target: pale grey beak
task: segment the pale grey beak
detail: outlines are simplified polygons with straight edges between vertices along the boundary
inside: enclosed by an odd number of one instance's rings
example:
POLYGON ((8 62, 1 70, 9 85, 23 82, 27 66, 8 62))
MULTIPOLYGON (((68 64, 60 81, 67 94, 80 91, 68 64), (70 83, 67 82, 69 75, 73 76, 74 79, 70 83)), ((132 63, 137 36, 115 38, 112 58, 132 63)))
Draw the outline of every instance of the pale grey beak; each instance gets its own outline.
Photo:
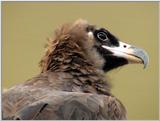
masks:
POLYGON ((121 42, 120 42, 118 47, 110 47, 103 45, 101 46, 104 48, 112 52, 113 54, 114 55, 118 57, 122 57, 128 60, 129 63, 139 63, 144 64, 144 68, 146 68, 149 62, 149 58, 148 54, 144 50, 128 44, 121 42))
POLYGON ((133 46, 129 47, 132 49, 133 49, 133 56, 135 56, 140 59, 143 64, 144 64, 144 68, 146 68, 149 62, 149 57, 145 50, 137 48, 133 46))

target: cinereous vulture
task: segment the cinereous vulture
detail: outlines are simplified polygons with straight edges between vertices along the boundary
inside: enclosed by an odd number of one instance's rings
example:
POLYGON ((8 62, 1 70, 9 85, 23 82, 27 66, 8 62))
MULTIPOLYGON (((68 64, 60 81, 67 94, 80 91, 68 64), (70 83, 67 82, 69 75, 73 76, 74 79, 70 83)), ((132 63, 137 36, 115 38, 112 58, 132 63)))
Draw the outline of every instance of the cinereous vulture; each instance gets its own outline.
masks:
POLYGON ((148 55, 144 50, 128 44, 122 42, 106 29, 104 28, 98 28, 94 25, 89 24, 86 20, 79 19, 73 23, 65 24, 55 31, 55 35, 48 42, 46 49, 45 54, 40 63, 41 69, 41 73, 34 77, 28 80, 9 89, 2 94, 2 118, 5 119, 33 120, 41 120, 39 119, 48 120, 56 120, 60 119, 61 120, 65 119, 66 120, 70 119, 75 120, 75 119, 80 120, 84 119, 86 120, 90 119, 94 120, 101 119, 106 120, 123 119, 127 119, 126 111, 124 105, 111 93, 110 88, 110 84, 109 80, 105 78, 105 73, 114 69, 121 66, 131 63, 137 63, 144 64, 144 67, 146 67, 148 63, 148 55))

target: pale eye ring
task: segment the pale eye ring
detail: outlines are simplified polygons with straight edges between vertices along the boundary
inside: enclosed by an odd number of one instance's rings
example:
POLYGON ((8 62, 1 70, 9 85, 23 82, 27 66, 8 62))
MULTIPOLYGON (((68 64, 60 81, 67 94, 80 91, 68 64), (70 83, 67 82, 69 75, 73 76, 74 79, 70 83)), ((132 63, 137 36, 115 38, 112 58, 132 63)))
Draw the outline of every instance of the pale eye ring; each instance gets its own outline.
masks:
POLYGON ((97 33, 97 38, 102 41, 106 41, 109 40, 106 33, 102 32, 98 32, 100 33, 97 33))

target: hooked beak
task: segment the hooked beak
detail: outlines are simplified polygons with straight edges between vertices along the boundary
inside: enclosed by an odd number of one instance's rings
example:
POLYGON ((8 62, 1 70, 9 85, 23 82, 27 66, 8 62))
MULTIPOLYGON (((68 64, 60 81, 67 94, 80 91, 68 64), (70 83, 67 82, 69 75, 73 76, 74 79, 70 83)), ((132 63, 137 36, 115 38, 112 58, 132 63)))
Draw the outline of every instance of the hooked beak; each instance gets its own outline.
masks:
POLYGON ((121 57, 127 59, 128 62, 131 63, 137 63, 144 64, 144 68, 146 68, 149 62, 149 58, 148 55, 143 49, 137 48, 128 44, 121 42, 119 43, 119 47, 110 47, 103 45, 101 46, 104 48, 112 52, 114 56, 121 57))

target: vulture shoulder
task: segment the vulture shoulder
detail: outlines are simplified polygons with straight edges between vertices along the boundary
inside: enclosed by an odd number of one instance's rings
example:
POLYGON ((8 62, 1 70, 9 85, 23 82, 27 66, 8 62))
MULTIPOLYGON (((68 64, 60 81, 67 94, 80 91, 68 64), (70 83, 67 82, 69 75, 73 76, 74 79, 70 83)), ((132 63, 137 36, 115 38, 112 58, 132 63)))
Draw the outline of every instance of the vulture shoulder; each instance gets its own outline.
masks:
POLYGON ((68 83, 64 84, 66 81, 67 83, 67 78, 72 79, 68 74, 57 72, 59 73, 47 72, 46 73, 42 73, 39 75, 23 83, 15 86, 10 89, 2 94, 3 101, 2 103, 3 115, 3 119, 15 119, 28 120, 41 119, 45 120, 62 119, 79 120, 86 119, 126 119, 126 113, 125 109, 119 100, 113 96, 109 95, 101 95, 94 93, 89 93, 77 92, 78 88, 73 85, 68 85, 68 83), (72 90, 76 90, 76 92, 72 92, 72 90), (68 91, 70 92, 66 91, 65 90, 70 90, 68 91))
MULTIPOLYGON (((106 119, 126 119, 126 116, 125 109, 119 100, 112 96, 99 95, 95 94, 86 93, 72 92, 56 91, 56 90, 43 94, 44 93, 42 90, 38 90, 41 95, 39 99, 37 100, 32 96, 26 100, 23 96, 19 97, 19 100, 13 104, 10 103, 12 102, 6 102, 6 99, 4 104, 6 113, 12 112, 13 115, 8 116, 4 116, 5 118, 3 119, 10 119, 31 120, 37 120, 35 119, 44 120, 55 120, 59 119, 64 120, 62 119, 71 120, 83 120, 83 119, 87 120, 92 119, 92 120, 99 119, 103 120, 106 119), (23 103, 23 106, 20 105, 23 103)), ((18 99, 17 96, 16 99, 18 99)))

